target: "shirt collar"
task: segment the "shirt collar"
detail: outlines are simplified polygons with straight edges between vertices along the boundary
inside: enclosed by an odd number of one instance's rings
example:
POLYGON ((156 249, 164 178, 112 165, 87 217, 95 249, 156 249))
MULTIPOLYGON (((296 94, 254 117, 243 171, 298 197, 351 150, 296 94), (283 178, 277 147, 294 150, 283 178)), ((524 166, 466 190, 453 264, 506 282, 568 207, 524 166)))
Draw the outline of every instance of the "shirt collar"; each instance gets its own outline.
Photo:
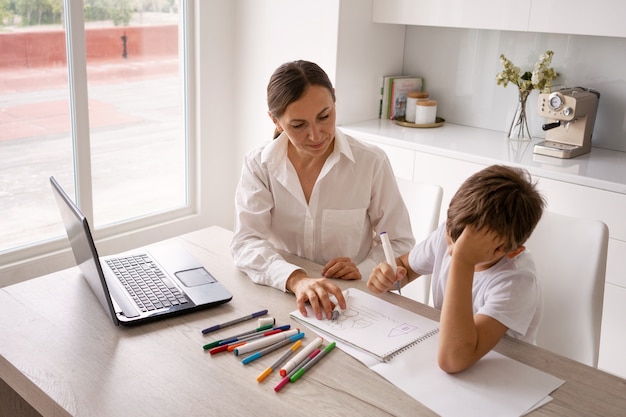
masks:
MULTIPOLYGON (((287 148, 289 140, 287 135, 283 132, 275 139, 266 146, 263 151, 261 157, 261 162, 268 165, 269 167, 276 168, 283 163, 287 158, 287 148)), ((329 162, 336 163, 339 159, 340 155, 345 155, 350 161, 355 162, 352 150, 344 133, 337 129, 335 129, 335 138, 333 151, 329 157, 329 162)))

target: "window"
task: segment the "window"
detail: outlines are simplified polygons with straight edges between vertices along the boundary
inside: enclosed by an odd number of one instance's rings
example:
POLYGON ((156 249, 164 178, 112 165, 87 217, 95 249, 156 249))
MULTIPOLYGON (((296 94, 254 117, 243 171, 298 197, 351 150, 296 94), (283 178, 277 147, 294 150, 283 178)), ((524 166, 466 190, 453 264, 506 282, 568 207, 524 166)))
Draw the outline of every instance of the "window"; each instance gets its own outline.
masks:
POLYGON ((65 234, 49 183, 49 177, 54 176, 77 201, 89 219, 96 235, 109 236, 180 218, 194 213, 195 197, 193 155, 194 141, 189 128, 193 112, 189 73, 191 8, 186 0, 54 0, 34 2, 16 0, 0 3, 0 232, 0 264, 14 262, 67 246, 65 234))

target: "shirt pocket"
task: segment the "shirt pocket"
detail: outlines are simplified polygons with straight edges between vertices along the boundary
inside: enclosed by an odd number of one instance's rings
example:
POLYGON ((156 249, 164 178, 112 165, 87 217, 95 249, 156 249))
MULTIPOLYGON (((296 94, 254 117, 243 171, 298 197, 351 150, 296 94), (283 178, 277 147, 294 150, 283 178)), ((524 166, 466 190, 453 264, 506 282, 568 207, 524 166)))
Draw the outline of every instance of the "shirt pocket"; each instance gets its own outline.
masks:
POLYGON ((325 261, 339 257, 349 257, 356 263, 361 262, 363 257, 369 252, 369 246, 365 245, 367 241, 371 246, 371 241, 366 239, 367 234, 370 230, 366 208, 358 208, 360 209, 336 210, 325 209, 322 216, 321 239, 322 246, 321 250, 325 261))

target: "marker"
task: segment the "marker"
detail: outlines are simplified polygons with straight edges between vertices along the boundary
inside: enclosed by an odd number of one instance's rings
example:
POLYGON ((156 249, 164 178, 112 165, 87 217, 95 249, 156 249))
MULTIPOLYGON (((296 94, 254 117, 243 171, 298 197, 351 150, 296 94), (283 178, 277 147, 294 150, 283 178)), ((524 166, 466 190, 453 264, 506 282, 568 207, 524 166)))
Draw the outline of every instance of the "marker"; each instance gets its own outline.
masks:
POLYGON ((236 319, 220 324, 209 327, 202 330, 202 333, 205 334, 227 327, 236 324, 267 314, 269 310, 262 310, 255 313, 236 319))
POLYGON ((280 370, 280 376, 284 377, 299 364, 303 360, 312 352, 319 346, 323 343, 323 338, 318 336, 314 340, 304 347, 302 351, 301 351, 284 365, 280 370))
MULTIPOLYGON (((251 338, 242 340, 229 344, 227 350, 232 353, 236 348, 260 339, 280 333, 281 333, 285 330, 279 328, 273 329, 261 334, 251 338)), ((289 327, 291 326, 286 326, 289 327)))
POLYGON ((290 329, 290 325, 284 325, 277 327, 268 329, 267 331, 250 334, 239 337, 229 339, 221 341, 218 345, 230 344, 235 342, 242 341, 246 341, 254 339, 276 333, 282 331, 290 329))
POLYGON ((304 338, 304 333, 300 332, 286 339, 274 344, 267 347, 253 354, 248 356, 242 360, 242 364, 247 364, 290 343, 298 340, 304 338))
MULTIPOLYGON (((387 263, 391 266, 395 278, 396 274, 397 266, 392 247, 387 233, 381 231, 380 236, 387 263)), ((400 281, 397 281, 396 284, 398 292, 401 296, 401 285, 400 281)))
POLYGON ((217 353, 224 352, 229 350, 229 348, 232 348, 231 351, 235 349, 234 348, 244 344, 247 342, 236 342, 231 344, 225 345, 221 345, 213 348, 208 351, 212 355, 217 353))
POLYGON ((282 380, 274 387, 274 391, 277 392, 285 386, 289 382, 291 377, 300 369, 304 366, 311 361, 321 352, 320 349, 317 348, 312 352, 295 368, 288 374, 282 378, 282 380))
POLYGON ((257 382, 260 382, 266 378, 272 371, 280 366, 283 362, 287 360, 289 356, 293 354, 295 351, 299 349, 302 344, 302 340, 298 340, 280 357, 270 366, 263 371, 257 378, 257 382))
POLYGON ((233 352, 237 348, 255 340, 258 339, 275 335, 289 329, 291 325, 286 325, 278 328, 272 329, 263 333, 256 334, 249 338, 245 339, 222 344, 210 349, 209 352, 211 355, 225 351, 233 352))
POLYGON ((298 333, 299 333, 299 329, 291 329, 255 340, 248 342, 243 342, 246 343, 233 349, 236 356, 243 354, 252 352, 261 348, 263 348, 278 342, 278 341, 286 339, 298 333))
POLYGON ((227 337, 229 338, 220 339, 204 345, 202 349, 207 350, 213 348, 221 344, 224 340, 235 339, 240 337, 270 329, 273 327, 273 322, 272 324, 268 324, 257 328, 253 330, 248 331, 232 336, 227 337))
MULTIPOLYGON (((339 317, 341 313, 340 309, 339 304, 336 304, 332 312, 332 315, 331 320, 334 321, 339 318, 339 317)), ((345 289, 347 290, 342 291, 342 293, 347 302, 348 297, 349 293, 349 289, 345 289)))
POLYGON ((335 348, 336 343, 332 342, 326 346, 323 350, 310 361, 304 365, 296 372, 290 377, 290 382, 295 382, 306 372, 317 363, 328 353, 335 348))

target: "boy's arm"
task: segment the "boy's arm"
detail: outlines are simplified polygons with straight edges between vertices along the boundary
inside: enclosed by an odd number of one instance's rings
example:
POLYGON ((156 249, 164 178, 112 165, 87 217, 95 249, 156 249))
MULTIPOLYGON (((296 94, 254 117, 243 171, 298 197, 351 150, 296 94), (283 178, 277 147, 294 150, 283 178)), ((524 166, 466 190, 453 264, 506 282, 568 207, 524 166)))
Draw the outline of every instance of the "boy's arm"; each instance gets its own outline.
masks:
POLYGON ((476 232, 471 227, 467 227, 453 246, 451 263, 441 312, 438 357, 439 365, 441 369, 449 373, 459 372, 468 368, 476 362, 493 348, 507 331, 507 327, 491 317, 480 314, 473 315, 472 298, 473 277, 476 266, 505 255, 497 239, 490 233, 483 231, 476 232))

